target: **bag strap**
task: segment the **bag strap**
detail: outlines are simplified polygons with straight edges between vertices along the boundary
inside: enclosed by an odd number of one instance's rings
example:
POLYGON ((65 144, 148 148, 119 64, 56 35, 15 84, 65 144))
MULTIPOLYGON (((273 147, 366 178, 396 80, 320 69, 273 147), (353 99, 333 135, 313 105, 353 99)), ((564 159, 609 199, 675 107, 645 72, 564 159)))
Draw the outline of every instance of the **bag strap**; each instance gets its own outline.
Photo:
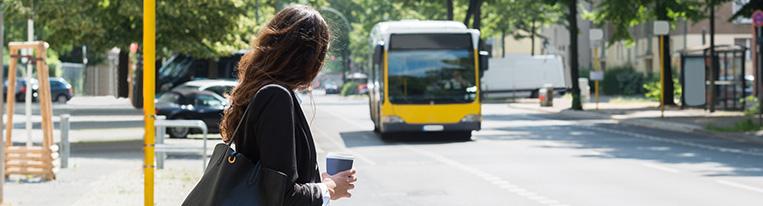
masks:
POLYGON ((269 84, 262 87, 257 91, 248 104, 240 120, 230 138, 230 142, 226 143, 229 147, 234 142, 234 138, 239 135, 237 135, 240 128, 244 121, 247 114, 253 105, 253 104, 256 99, 257 94, 264 89, 270 87, 276 87, 281 89, 285 91, 290 97, 290 102, 292 105, 292 117, 293 115, 293 99, 291 92, 289 92, 289 90, 282 86, 277 84, 269 84))

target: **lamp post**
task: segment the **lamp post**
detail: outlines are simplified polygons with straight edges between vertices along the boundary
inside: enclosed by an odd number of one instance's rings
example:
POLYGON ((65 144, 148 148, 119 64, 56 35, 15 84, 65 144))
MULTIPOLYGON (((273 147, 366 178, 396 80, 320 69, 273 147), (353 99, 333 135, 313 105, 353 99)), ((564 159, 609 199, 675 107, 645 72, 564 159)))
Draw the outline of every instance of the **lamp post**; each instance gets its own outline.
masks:
POLYGON ((664 61, 666 61, 664 58, 664 53, 663 49, 665 36, 669 33, 669 23, 666 21, 654 21, 654 34, 658 36, 659 40, 659 53, 660 75, 660 104, 661 118, 664 118, 664 114, 665 100, 664 102, 665 94, 665 77, 664 72, 665 68, 664 61))

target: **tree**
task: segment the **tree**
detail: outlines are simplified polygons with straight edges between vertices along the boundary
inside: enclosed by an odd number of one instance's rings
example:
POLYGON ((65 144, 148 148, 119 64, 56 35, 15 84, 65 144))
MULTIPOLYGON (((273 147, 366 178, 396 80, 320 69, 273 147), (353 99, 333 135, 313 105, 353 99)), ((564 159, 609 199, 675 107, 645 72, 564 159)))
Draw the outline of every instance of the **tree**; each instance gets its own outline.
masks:
MULTIPOLYGON (((491 14, 485 17, 485 25, 483 28, 482 33, 488 36, 501 36, 502 46, 505 46, 504 40, 507 35, 513 36, 516 39, 531 38, 532 44, 531 53, 534 53, 535 41, 535 37, 546 38, 538 33, 539 28, 559 22, 563 12, 559 6, 540 3, 534 0, 497 0, 490 2, 486 2, 485 12, 491 14)), ((504 47, 501 51, 505 51, 504 47)))
MULTIPOLYGON (((142 1, 136 0, 113 1, 109 0, 101 0, 96 2, 85 0, 74 0, 63 3, 40 0, 30 1, 3 0, 5 12, 11 25, 9 33, 9 40, 25 40, 23 36, 25 28, 14 25, 24 24, 27 18, 34 18, 38 39, 47 41, 55 51, 69 51, 80 45, 87 45, 94 55, 115 47, 126 49, 133 42, 140 42, 142 30, 142 1)), ((243 38, 247 31, 244 27, 253 25, 242 25, 241 22, 246 22, 247 9, 251 3, 243 0, 224 1, 206 0, 180 0, 176 1, 160 1, 157 5, 157 50, 167 55, 174 53, 182 53, 198 57, 209 58, 228 54, 245 46, 248 39, 243 38)))
POLYGON ((742 17, 750 18, 753 12, 757 10, 763 10, 763 1, 755 0, 750 0, 744 5, 731 17, 730 17, 729 21, 731 21, 737 18, 742 17))
MULTIPOLYGON (((368 61, 370 53, 370 46, 368 40, 372 27, 379 22, 406 19, 447 19, 446 5, 443 2, 431 1, 395 0, 387 1, 365 0, 328 0, 328 5, 346 16, 352 27, 352 31, 350 34, 350 47, 353 64, 364 69, 368 61)), ((454 10, 454 12, 459 12, 459 10, 454 10)))
POLYGON ((572 104, 571 109, 576 110, 583 110, 580 95, 580 88, 577 79, 579 78, 578 47, 578 37, 579 29, 577 25, 578 11, 577 12, 578 0, 543 0, 546 4, 563 7, 567 10, 565 14, 566 27, 569 32, 569 37, 570 41, 569 50, 570 74, 572 82, 572 104))
MULTIPOLYGON (((619 41, 632 41, 632 37, 630 33, 629 29, 637 25, 651 22, 655 20, 660 20, 669 22, 673 27, 678 20, 685 20, 698 21, 707 17, 707 8, 711 6, 717 6, 730 0, 707 0, 707 2, 699 1, 673 0, 631 0, 627 1, 619 0, 602 0, 591 13, 586 14, 587 18, 600 25, 607 23, 614 28, 612 36, 609 40, 610 44, 619 41)), ((666 59, 663 65, 665 68, 662 74, 668 81, 664 81, 665 95, 662 102, 667 105, 675 105, 672 80, 673 74, 670 62, 670 36, 666 35, 661 58, 666 59)))

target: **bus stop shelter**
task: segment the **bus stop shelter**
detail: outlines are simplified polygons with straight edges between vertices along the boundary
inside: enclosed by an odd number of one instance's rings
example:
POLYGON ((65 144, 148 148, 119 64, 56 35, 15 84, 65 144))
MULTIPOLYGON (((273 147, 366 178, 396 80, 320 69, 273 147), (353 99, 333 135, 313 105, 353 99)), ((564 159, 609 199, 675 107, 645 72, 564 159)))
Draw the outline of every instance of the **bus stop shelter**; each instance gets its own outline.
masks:
POLYGON ((707 46, 685 50, 681 54, 681 62, 680 81, 682 89, 681 98, 681 107, 714 108, 718 107, 723 110, 742 110, 745 108, 744 97, 752 95, 752 89, 751 76, 746 73, 746 54, 747 48, 739 45, 717 45, 715 49, 714 59, 717 63, 715 68, 711 68, 710 47, 707 46))

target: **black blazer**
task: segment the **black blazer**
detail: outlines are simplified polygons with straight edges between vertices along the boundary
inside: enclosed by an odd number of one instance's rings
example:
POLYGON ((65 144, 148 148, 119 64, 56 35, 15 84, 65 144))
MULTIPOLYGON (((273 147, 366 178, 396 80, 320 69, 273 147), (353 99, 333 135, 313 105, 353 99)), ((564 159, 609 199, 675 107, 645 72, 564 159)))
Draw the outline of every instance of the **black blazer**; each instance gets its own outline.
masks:
POLYGON ((247 115, 243 117, 243 130, 240 138, 234 139, 237 151, 253 161, 259 160, 262 166, 282 172, 289 177, 291 186, 287 186, 284 204, 289 206, 296 205, 301 206, 305 205, 318 206, 322 204, 322 192, 317 183, 321 182, 317 161, 315 145, 310 130, 303 112, 293 92, 280 86, 267 86, 261 89, 250 104, 254 104, 247 115))

